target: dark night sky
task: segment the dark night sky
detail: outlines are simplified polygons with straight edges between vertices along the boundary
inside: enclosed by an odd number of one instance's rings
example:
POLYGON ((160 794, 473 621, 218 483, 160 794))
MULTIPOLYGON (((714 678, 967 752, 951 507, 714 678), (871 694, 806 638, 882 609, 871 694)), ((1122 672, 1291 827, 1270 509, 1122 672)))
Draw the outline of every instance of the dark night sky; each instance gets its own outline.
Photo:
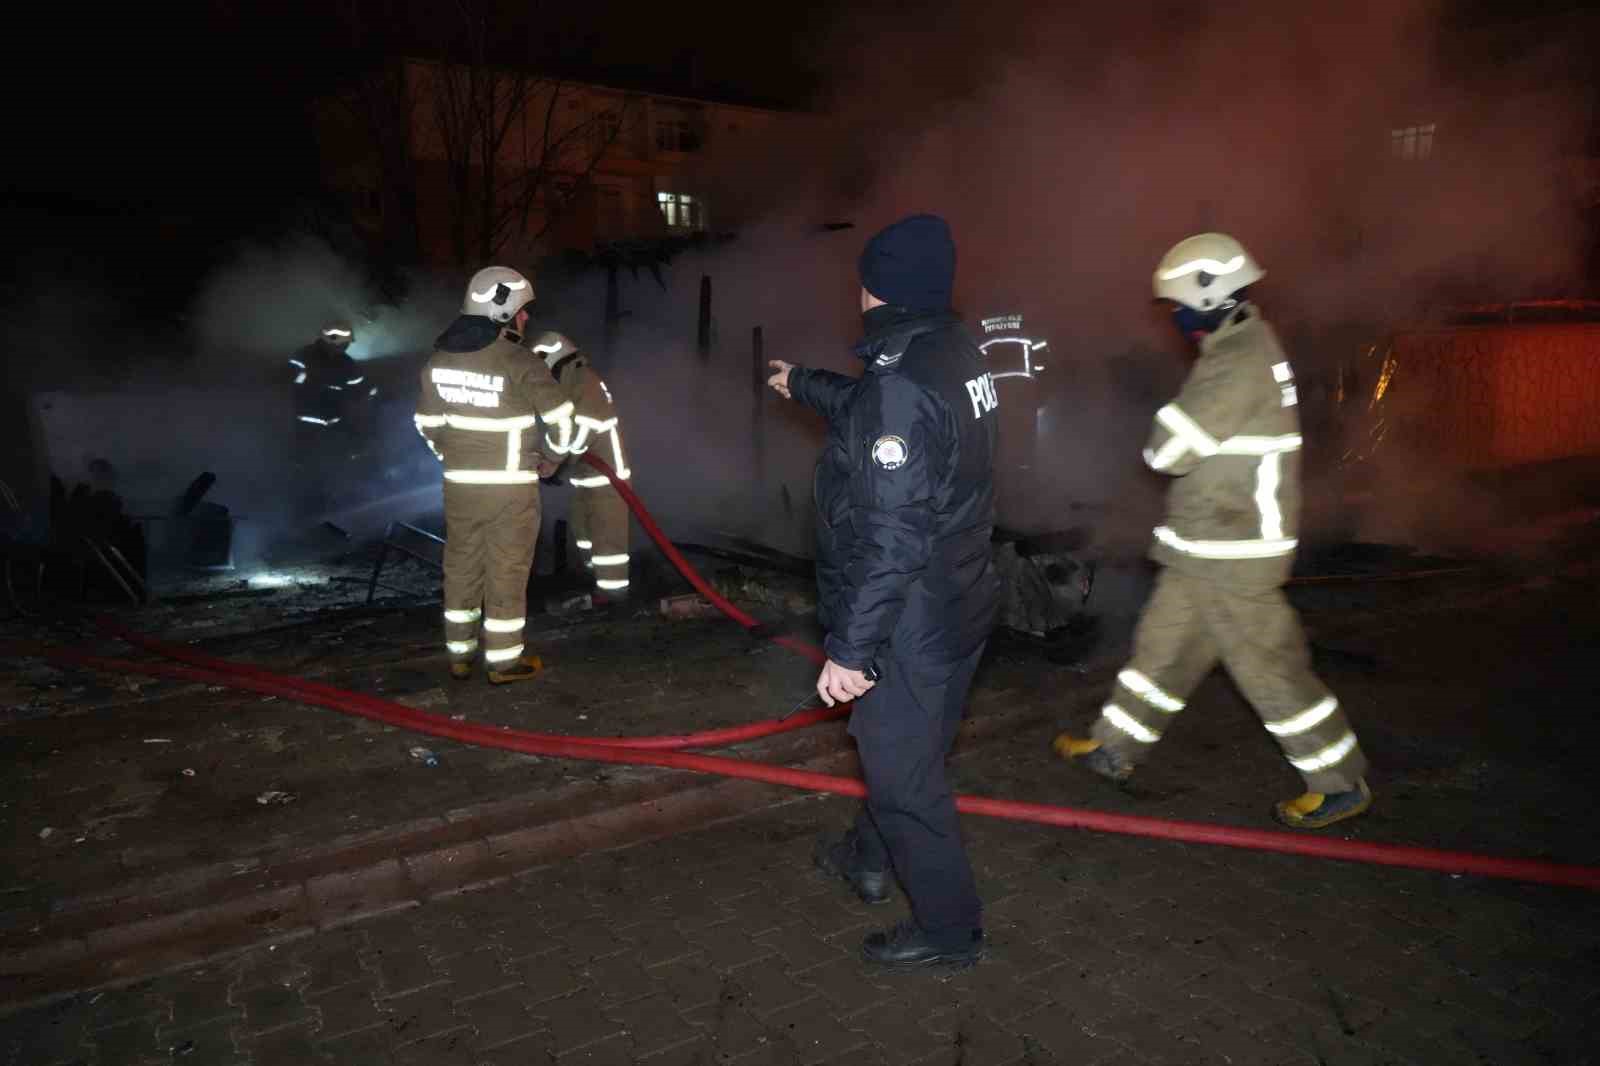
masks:
MULTIPOLYGON (((16 200, 69 211, 160 209, 209 212, 248 200, 259 213, 315 184, 305 104, 357 73, 377 51, 426 54, 446 47, 449 24, 428 13, 453 7, 414 0, 280 0, 274 3, 213 1, 199 6, 140 5, 136 15, 111 15, 85 46, 92 56, 82 69, 10 70, 12 99, 46 92, 52 106, 18 112, 29 163, 8 168, 5 185, 16 200), (89 119, 62 123, 68 113, 89 119)), ((696 78, 700 90, 757 103, 802 105, 815 80, 810 61, 827 22, 830 4, 805 4, 763 30, 753 25, 748 6, 651 4, 624 0, 600 4, 506 4, 505 60, 531 55, 579 74, 686 92, 696 78)))
MULTIPOLYGON (((316 163, 307 120, 307 102, 354 76, 379 52, 425 54, 448 49, 449 22, 437 15, 456 6, 413 0, 202 0, 197 3, 139 5, 93 16, 86 31, 41 40, 37 70, 13 64, 4 71, 19 151, 3 172, 14 243, 61 246, 87 228, 113 251, 147 241, 151 220, 170 219, 195 242, 210 246, 278 224, 289 207, 317 193, 316 163), (65 38, 71 50, 42 46, 65 38)), ((822 0, 801 4, 664 4, 639 0, 550 3, 468 0, 492 5, 504 16, 505 61, 526 59, 618 84, 802 107, 830 74, 827 57, 838 54, 839 37, 864 25, 892 26, 913 17, 891 0, 822 0)), ((1470 20, 1575 6, 1575 0, 1454 0, 1449 9, 1470 20)), ((938 27, 940 7, 971 7, 973 0, 917 5, 914 24, 938 27)), ((926 80, 955 77, 937 62, 907 74, 926 80)), ((1008 5, 989 0, 983 24, 1003 24, 1008 5)))

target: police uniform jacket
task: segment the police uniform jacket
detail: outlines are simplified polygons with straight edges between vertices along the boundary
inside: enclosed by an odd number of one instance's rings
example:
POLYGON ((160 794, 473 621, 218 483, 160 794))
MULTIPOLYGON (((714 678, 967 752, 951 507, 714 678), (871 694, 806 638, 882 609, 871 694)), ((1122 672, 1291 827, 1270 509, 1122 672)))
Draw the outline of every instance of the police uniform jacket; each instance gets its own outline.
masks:
POLYGON ((814 475, 814 498, 818 519, 819 614, 827 633, 825 651, 838 664, 860 670, 884 652, 913 661, 948 663, 974 652, 990 634, 998 601, 999 583, 990 555, 994 508, 992 465, 997 425, 994 386, 981 364, 981 355, 953 313, 925 313, 883 306, 866 313, 867 336, 855 351, 867 364, 861 378, 795 367, 788 382, 792 396, 821 412, 829 422, 828 443, 814 475))

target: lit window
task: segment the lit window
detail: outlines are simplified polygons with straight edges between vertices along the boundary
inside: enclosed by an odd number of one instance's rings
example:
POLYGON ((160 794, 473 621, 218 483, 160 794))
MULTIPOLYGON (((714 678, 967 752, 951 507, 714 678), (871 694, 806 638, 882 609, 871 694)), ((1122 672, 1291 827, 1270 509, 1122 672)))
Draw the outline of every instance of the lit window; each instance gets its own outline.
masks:
POLYGON ((669 227, 683 229, 699 230, 704 228, 703 202, 697 198, 686 194, 665 192, 658 192, 658 205, 669 227))
POLYGON ((1407 160, 1418 160, 1430 158, 1432 154, 1436 129, 1436 124, 1427 124, 1391 129, 1391 153, 1394 157, 1407 160))

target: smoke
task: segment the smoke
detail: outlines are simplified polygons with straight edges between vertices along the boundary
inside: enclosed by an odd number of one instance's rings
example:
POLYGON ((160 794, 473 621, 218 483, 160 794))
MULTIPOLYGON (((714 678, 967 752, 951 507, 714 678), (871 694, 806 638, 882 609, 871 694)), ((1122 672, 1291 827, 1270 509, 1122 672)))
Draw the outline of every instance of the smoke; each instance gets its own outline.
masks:
POLYGON ((405 298, 398 304, 384 303, 366 266, 337 253, 322 239, 296 232, 275 243, 246 245, 206 280, 195 299, 191 321, 198 350, 208 353, 241 353, 250 359, 278 364, 292 351, 314 341, 329 324, 348 322, 356 332, 349 351, 359 361, 424 351, 454 313, 460 297, 451 286, 426 273, 415 273, 404 280, 405 298))
MULTIPOLYGON (((657 283, 620 271, 618 315, 610 318, 603 272, 540 271, 538 325, 567 332, 592 356, 615 396, 634 482, 678 536, 746 536, 799 553, 810 550, 810 474, 823 434, 815 416, 756 388, 752 330, 761 328, 766 357, 857 374, 849 346, 858 332, 855 254, 875 228, 918 210, 949 218, 959 245, 957 302, 972 326, 988 315, 1022 314, 1026 335, 1050 342, 1041 377, 1001 381, 1005 465, 1030 472, 1002 485, 1001 521, 1022 530, 1092 527, 1104 552, 1141 552, 1164 486, 1138 460, 1151 413, 1174 392, 1186 369, 1181 343, 1150 302, 1149 273, 1164 250, 1183 236, 1213 227, 1236 234, 1269 269, 1254 295, 1288 341, 1305 392, 1371 339, 1447 300, 1560 295, 1573 280, 1581 236, 1559 178, 1563 156, 1588 113, 1554 86, 1576 34, 1491 62, 1472 49, 1439 47, 1452 7, 1427 0, 1279 5, 1252 0, 1227 6, 943 3, 908 21, 899 10, 853 9, 818 52, 826 87, 811 116, 792 116, 716 150, 680 177, 704 195, 714 224, 741 223, 738 241, 677 256, 657 283), (705 354, 695 344, 700 277, 712 278, 714 338, 705 354), (1396 157, 1392 131, 1432 127, 1427 159, 1396 157)), ((205 413, 235 468, 217 470, 224 503, 238 484, 257 515, 298 489, 290 434, 246 394, 286 396, 285 359, 335 319, 355 325, 353 352, 382 384, 384 409, 343 512, 377 523, 436 507, 437 468, 409 425, 417 363, 456 311, 465 276, 412 276, 402 303, 385 304, 368 270, 308 236, 242 247, 198 289, 183 377, 242 386, 205 413)), ((152 449, 167 471, 161 492, 175 495, 193 474, 198 436, 152 449)), ((96 348, 82 317, 62 311, 74 347, 96 348)), ((1399 486, 1428 459, 1410 458, 1380 484, 1399 486)), ((148 385, 171 385, 172 368, 151 359, 148 385)), ((551 491, 545 513, 559 517, 567 501, 551 491)), ((149 434, 165 420, 141 410, 149 434)), ((147 346, 119 337, 122 352, 147 346)))
MULTIPOLYGON (((1423 0, 1279 5, 1259 1, 1220 6, 943 3, 910 23, 893 10, 860 12, 838 23, 827 57, 826 123, 784 124, 732 166, 700 176, 717 197, 771 220, 855 221, 854 244, 878 226, 915 211, 933 210, 950 219, 959 244, 958 300, 970 320, 997 313, 1023 313, 1030 333, 1049 338, 1051 359, 1034 396, 1011 384, 1001 395, 1011 437, 1041 427, 1035 469, 1049 472, 1024 499, 1002 500, 1002 517, 1023 528, 1076 524, 1074 510, 1094 515, 1101 538, 1141 544, 1162 487, 1137 460, 1150 413, 1175 389, 1185 369, 1180 343, 1150 302, 1150 271, 1166 248, 1190 233, 1219 228, 1239 237, 1269 269, 1254 295, 1286 338, 1302 379, 1315 381, 1358 353, 1348 342, 1352 330, 1375 340, 1442 303, 1569 294, 1577 283, 1583 238, 1568 163, 1589 111, 1552 72, 1581 70, 1581 46, 1558 28, 1537 45, 1494 55, 1494 30, 1460 31, 1457 6, 1423 0)), ((846 291, 823 293, 815 271, 834 270, 843 291, 851 268, 792 248, 768 248, 775 260, 761 271, 776 288, 823 294, 819 312, 851 301, 846 291)))

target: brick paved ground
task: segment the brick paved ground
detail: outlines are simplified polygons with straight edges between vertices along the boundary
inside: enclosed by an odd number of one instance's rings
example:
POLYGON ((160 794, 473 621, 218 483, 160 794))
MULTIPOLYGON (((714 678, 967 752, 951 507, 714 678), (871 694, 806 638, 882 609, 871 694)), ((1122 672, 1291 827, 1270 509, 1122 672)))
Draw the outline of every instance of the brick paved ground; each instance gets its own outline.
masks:
POLYGON ((1587 1063, 1596 1032, 1600 930, 1592 900, 1574 893, 1365 868, 1314 866, 1283 857, 1166 845, 992 823, 972 825, 987 905, 992 958, 962 974, 883 976, 856 960, 862 932, 899 914, 899 904, 869 910, 802 864, 810 835, 848 816, 845 802, 805 800, 721 827, 535 872, 510 883, 124 990, 108 991, 4 1020, 12 1063, 547 1063, 1055 1063, 1587 1063))
MULTIPOLYGON (((966 823, 986 903, 991 958, 959 974, 882 975, 857 960, 862 934, 903 914, 902 903, 869 909, 807 867, 811 837, 849 817, 848 802, 774 795, 777 805, 708 829, 535 870, 500 884, 122 989, 93 992, 0 1019, 0 1043, 12 1063, 352 1064, 749 1063, 1397 1064, 1585 1063, 1600 1060, 1600 903, 1592 893, 974 820, 966 823)), ((1321 666, 1346 702, 1374 757, 1379 804, 1349 835, 1597 862, 1600 843, 1586 818, 1599 687, 1589 665, 1599 617, 1590 578, 1373 590, 1336 611, 1305 598, 1321 666)), ((1239 700, 1220 677, 1205 685, 1129 793, 1112 791, 1063 769, 1044 751, 1050 729, 1035 729, 977 749, 955 764, 960 788, 1013 797, 1262 826, 1266 806, 1296 784, 1239 700)))

